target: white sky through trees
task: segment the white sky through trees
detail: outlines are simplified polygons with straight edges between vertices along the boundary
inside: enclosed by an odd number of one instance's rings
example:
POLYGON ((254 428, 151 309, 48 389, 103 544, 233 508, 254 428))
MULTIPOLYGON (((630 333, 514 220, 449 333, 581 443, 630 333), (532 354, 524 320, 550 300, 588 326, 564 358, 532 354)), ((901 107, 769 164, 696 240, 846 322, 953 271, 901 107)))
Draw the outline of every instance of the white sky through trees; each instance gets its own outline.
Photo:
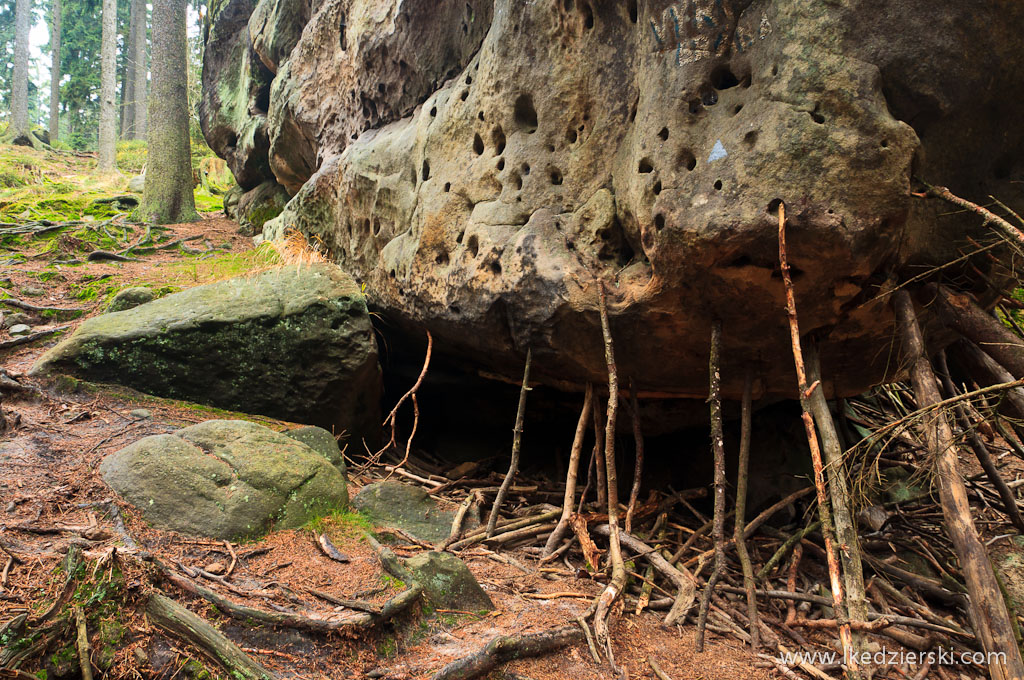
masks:
MULTIPOLYGON (((48 116, 49 106, 50 68, 50 56, 48 48, 49 38, 49 4, 47 1, 44 11, 34 11, 32 15, 34 22, 30 31, 30 48, 29 79, 45 96, 40 95, 38 104, 41 116, 48 116)), ((191 40, 199 33, 198 16, 190 2, 187 6, 187 19, 188 35, 191 40)), ((46 118, 30 122, 35 124, 46 125, 46 118)), ((64 73, 62 82, 66 82, 70 75, 64 73)), ((151 11, 151 5, 147 5, 147 9, 151 11)), ((66 0, 66 2, 74 2, 77 0, 66 0)), ((99 69, 98 61, 95 68, 99 69)))

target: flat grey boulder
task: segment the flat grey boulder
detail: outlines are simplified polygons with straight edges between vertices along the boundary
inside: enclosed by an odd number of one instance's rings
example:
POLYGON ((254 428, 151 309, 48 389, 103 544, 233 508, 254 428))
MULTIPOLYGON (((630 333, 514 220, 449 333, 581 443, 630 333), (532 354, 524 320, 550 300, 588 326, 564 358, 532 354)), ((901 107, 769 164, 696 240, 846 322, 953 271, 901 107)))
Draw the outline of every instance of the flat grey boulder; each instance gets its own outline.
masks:
POLYGON ((89 380, 121 384, 158 396, 182 399, 228 409, 328 427, 373 440, 379 430, 380 373, 376 344, 364 297, 356 283, 335 265, 323 264, 281 267, 188 289, 124 311, 96 316, 83 322, 73 334, 42 356, 31 371, 34 375, 66 373, 89 380))
MULTIPOLYGON (((436 543, 448 537, 455 512, 443 508, 421 488, 394 481, 385 481, 371 484, 360 490, 352 500, 352 505, 366 515, 378 526, 392 526, 407 532, 425 542, 436 543)), ((472 527, 474 522, 468 515, 463 527, 472 527)))
POLYGON ((450 553, 433 551, 418 554, 403 561, 404 565, 414 576, 416 580, 423 588, 429 601, 435 608, 476 612, 494 610, 494 605, 490 598, 483 590, 464 562, 450 553))
POLYGON ((141 511, 145 520, 154 526, 189 534, 229 540, 258 537, 272 528, 295 528, 348 504, 346 478, 325 457, 299 441, 254 423, 236 420, 210 420, 169 434, 146 437, 107 457, 98 468, 104 480, 123 499, 141 511))

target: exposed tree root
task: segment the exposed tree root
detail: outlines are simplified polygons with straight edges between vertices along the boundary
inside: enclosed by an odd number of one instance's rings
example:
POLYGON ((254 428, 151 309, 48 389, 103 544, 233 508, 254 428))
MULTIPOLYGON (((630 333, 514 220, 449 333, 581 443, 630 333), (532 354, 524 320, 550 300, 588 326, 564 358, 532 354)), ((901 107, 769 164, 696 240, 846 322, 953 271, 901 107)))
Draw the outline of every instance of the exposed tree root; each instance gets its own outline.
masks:
POLYGON ((432 676, 432 680, 471 680, 482 677, 501 664, 512 660, 540 656, 583 641, 586 637, 580 626, 574 623, 542 632, 511 636, 500 636, 493 639, 483 649, 468 657, 450 663, 432 676))
POLYGON ((207 657, 224 668, 228 673, 229 677, 247 680, 273 680, 276 676, 253 659, 206 621, 172 600, 158 593, 152 593, 148 599, 146 607, 147 617, 152 624, 172 637, 182 640, 197 648, 207 657))

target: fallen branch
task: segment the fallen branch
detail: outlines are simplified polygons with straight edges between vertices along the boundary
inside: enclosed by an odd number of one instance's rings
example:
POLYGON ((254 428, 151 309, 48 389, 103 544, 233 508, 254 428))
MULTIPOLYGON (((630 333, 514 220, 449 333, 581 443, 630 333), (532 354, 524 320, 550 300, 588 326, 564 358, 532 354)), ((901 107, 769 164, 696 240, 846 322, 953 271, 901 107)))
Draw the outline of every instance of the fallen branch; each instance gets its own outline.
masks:
POLYGON ((955 293, 944 285, 929 285, 924 289, 932 294, 935 305, 938 309, 940 316, 948 325, 977 345, 1016 378, 1024 378, 1024 340, 983 309, 967 295, 955 293))
POLYGON ((995 225, 999 231, 1010 239, 1017 241, 1018 245, 1024 245, 1024 233, 1006 220, 986 209, 972 202, 952 194, 948 188, 940 186, 932 186, 922 181, 927 189, 926 195, 939 198, 968 211, 975 213, 983 218, 983 226, 990 224, 995 225))
POLYGON ((742 571, 747 603, 747 616, 750 622, 749 628, 751 640, 751 648, 756 654, 760 644, 760 635, 753 569, 744 535, 751 437, 752 385, 752 376, 749 368, 745 376, 743 393, 741 403, 741 434, 740 438, 735 507, 734 540, 742 571))
MULTIPOLYGON (((691 608, 695 600, 695 589, 696 579, 684 568, 672 565, 661 555, 660 551, 635 538, 630 534, 619 532, 619 538, 622 543, 649 562, 655 569, 674 584, 677 589, 676 595, 671 609, 665 620, 666 625, 671 625, 682 619, 691 608)), ((610 525, 601 525, 593 529, 596 534, 604 536, 610 536, 610 525)))
POLYGON ((483 649, 468 657, 450 663, 432 676, 432 680, 471 680, 484 676, 499 665, 512 660, 540 656, 583 641, 585 632, 575 623, 547 631, 513 636, 499 636, 490 641, 483 649))
POLYGON ((349 557, 341 553, 330 540, 326 533, 322 533, 318 535, 316 543, 322 552, 329 558, 340 563, 347 563, 351 561, 349 557))
POLYGON ((86 620, 80 606, 74 606, 73 611, 76 627, 76 647, 79 661, 79 665, 83 680, 93 680, 92 666, 90 659, 90 648, 86 620))
POLYGON ((70 328, 70 324, 35 332, 27 335, 14 338, 0 342, 0 351, 6 350, 21 345, 31 343, 42 338, 61 332, 70 328))
POLYGON ((644 445, 641 427, 639 408, 636 389, 630 380, 630 391, 631 421, 635 443, 635 456, 634 477, 625 518, 625 533, 632 533, 633 525, 633 518, 641 486, 644 461, 644 445))
POLYGON ((612 670, 617 672, 612 649, 608 623, 612 605, 622 596, 627 576, 621 550, 618 521, 618 496, 615 451, 616 419, 618 403, 618 382, 613 340, 610 329, 604 282, 598 280, 599 307, 607 368, 609 393, 605 423, 605 442, 604 461, 606 470, 608 523, 609 527, 609 558, 612 569, 612 578, 597 599, 594 617, 594 631, 598 644, 602 645, 612 670))
MULTIPOLYGON (((1018 532, 1024 534, 1024 521, 1020 514, 1015 496, 1009 488, 1000 473, 987 448, 971 424, 966 411, 962 404, 956 404, 954 411, 958 422, 969 444, 990 482, 997 491, 1005 512, 1018 532)), ((943 384, 949 396, 955 396, 958 392, 950 376, 944 350, 938 354, 939 365, 943 384)))

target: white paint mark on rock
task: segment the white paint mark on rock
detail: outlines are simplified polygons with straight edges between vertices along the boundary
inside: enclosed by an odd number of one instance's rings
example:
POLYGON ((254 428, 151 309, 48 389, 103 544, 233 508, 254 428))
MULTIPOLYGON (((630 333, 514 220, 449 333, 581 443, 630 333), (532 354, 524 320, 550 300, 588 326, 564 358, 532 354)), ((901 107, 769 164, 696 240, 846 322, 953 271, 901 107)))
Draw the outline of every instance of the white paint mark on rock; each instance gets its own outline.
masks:
POLYGON ((707 161, 709 164, 717 160, 727 157, 728 154, 720 140, 716 140, 716 141, 710 154, 707 161))

